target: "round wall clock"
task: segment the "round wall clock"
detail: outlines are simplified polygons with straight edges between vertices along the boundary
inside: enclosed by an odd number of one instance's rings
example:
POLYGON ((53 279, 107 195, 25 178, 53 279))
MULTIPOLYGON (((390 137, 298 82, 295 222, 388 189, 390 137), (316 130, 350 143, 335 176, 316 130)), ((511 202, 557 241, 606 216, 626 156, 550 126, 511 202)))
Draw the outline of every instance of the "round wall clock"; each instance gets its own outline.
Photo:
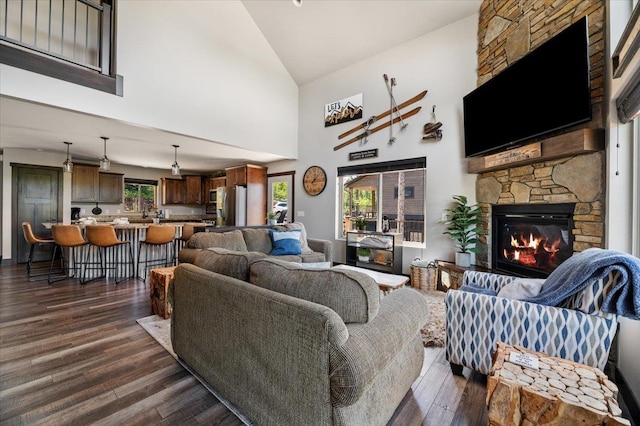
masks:
POLYGON ((310 195, 315 196, 321 193, 325 189, 327 181, 327 176, 325 171, 321 167, 317 166, 310 166, 305 172, 303 178, 303 186, 305 191, 310 195))

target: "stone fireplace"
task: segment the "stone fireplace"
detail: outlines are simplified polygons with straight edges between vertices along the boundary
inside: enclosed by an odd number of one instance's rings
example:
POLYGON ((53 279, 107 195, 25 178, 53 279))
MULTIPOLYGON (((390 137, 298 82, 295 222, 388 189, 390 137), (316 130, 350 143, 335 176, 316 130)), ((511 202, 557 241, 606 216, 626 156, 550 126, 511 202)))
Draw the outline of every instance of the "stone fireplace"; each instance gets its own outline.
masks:
POLYGON ((476 263, 489 268, 498 266, 493 264, 492 259, 494 233, 493 209, 499 210, 505 205, 519 206, 516 213, 526 210, 537 212, 545 212, 558 213, 560 208, 567 209, 567 204, 571 206, 571 221, 568 225, 571 239, 566 242, 571 245, 571 253, 579 252, 591 247, 603 247, 604 239, 604 152, 589 153, 564 159, 548 161, 483 173, 479 175, 476 185, 476 198, 481 208, 484 231, 479 237, 481 252, 476 257, 476 263), (541 210, 540 205, 549 207, 541 210))
MULTIPOLYGON (((476 264, 490 268, 503 268, 513 262, 513 251, 525 243, 516 241, 514 246, 507 247, 507 259, 499 259, 498 251, 506 242, 497 240, 496 223, 493 217, 493 210, 500 212, 504 206, 514 206, 516 211, 527 206, 535 211, 545 205, 553 212, 571 205, 570 220, 564 225, 567 229, 557 229, 551 232, 568 233, 562 256, 582 251, 589 247, 604 247, 605 165, 604 144, 602 138, 596 144, 590 144, 588 133, 604 128, 606 113, 604 74, 605 1, 601 0, 557 0, 553 2, 505 2, 494 0, 483 0, 480 10, 478 37, 478 85, 482 84, 580 18, 587 14, 589 25, 592 121, 531 142, 542 144, 540 158, 515 157, 517 161, 499 159, 472 159, 469 163, 469 173, 478 173, 476 184, 476 200, 481 208, 484 231, 479 237, 478 248, 482 251, 476 255, 476 264)), ((548 266, 531 269, 525 265, 523 269, 513 272, 522 275, 546 277, 548 266)), ((508 220, 507 231, 519 232, 521 224, 508 220)), ((535 255, 528 248, 525 253, 526 262, 530 262, 535 255)), ((534 234, 539 231, 534 228, 545 226, 536 219, 532 223, 534 234)), ((496 117, 495 125, 500 126, 500 117, 496 117)), ((489 127, 486 137, 492 137, 489 127)), ((538 253, 540 259, 548 254, 538 253)))

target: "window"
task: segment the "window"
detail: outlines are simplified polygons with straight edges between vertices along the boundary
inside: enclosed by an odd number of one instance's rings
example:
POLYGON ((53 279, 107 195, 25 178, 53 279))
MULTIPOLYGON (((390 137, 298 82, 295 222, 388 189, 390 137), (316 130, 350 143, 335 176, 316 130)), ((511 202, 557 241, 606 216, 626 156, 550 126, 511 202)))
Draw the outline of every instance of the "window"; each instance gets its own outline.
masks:
POLYGON ((404 242, 424 243, 425 227, 425 196, 426 158, 412 159, 338 168, 338 186, 342 189, 338 191, 339 222, 338 236, 342 236, 354 229, 353 222, 358 217, 364 217, 367 222, 366 231, 382 231, 384 222, 388 220, 390 231, 403 234, 404 242))
POLYGON ((157 181, 125 178, 125 193, 124 212, 148 212, 157 208, 156 200, 157 188, 157 181))

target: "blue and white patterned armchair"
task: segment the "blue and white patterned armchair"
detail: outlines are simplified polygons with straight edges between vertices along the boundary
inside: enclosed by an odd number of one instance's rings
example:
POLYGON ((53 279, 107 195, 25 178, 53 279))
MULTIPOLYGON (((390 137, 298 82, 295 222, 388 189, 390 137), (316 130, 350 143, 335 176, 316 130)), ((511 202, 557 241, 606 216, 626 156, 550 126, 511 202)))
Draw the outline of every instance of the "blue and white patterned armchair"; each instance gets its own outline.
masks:
MULTIPOLYGON (((498 342, 520 346, 601 369, 605 367, 611 344, 617 330, 617 315, 602 312, 600 308, 605 296, 620 278, 619 272, 611 272, 603 279, 595 279, 582 291, 564 301, 561 307, 554 307, 466 291, 450 290, 445 297, 446 315, 446 355, 454 374, 462 374, 462 365, 488 375, 492 364, 492 355, 498 342)), ((463 285, 476 285, 498 292, 502 287, 513 281, 516 277, 467 270, 463 277, 463 285)))

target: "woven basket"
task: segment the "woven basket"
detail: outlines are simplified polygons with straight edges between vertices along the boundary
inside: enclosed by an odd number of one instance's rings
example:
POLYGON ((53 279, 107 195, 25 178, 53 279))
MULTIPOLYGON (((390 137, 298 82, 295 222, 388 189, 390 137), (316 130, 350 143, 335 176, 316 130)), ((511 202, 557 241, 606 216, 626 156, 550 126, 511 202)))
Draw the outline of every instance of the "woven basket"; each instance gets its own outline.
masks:
POLYGON ((411 287, 426 290, 436 290, 437 270, 435 263, 421 260, 416 260, 411 263, 411 287))

